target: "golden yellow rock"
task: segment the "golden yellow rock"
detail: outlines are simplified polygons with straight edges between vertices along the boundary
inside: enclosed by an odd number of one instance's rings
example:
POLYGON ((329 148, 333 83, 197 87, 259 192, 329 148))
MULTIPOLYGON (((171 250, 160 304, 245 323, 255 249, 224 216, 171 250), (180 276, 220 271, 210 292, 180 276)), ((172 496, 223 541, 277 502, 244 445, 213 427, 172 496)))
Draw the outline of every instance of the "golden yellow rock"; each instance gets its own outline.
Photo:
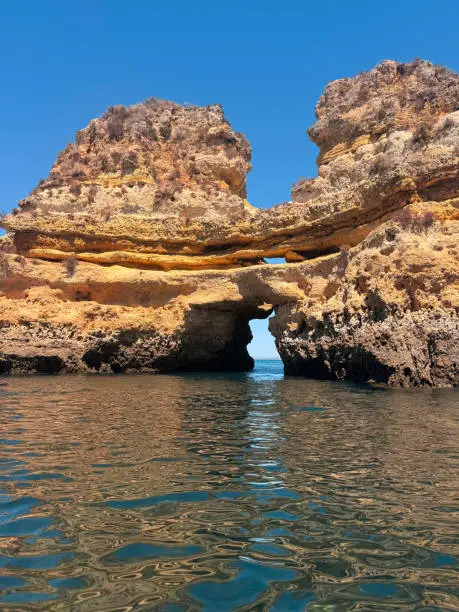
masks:
POLYGON ((186 107, 153 99, 130 108, 114 107, 90 123, 58 157, 49 175, 2 223, 9 233, 0 239, 0 372, 163 371, 194 369, 247 370, 254 364, 246 349, 250 337, 249 320, 274 315, 269 324, 287 373, 334 379, 369 380, 405 386, 458 384, 459 344, 458 228, 459 214, 459 75, 424 62, 401 64, 387 60, 368 73, 329 83, 316 108, 317 121, 308 132, 320 149, 318 177, 299 180, 292 190, 292 200, 270 209, 257 209, 247 202, 245 184, 252 151, 244 136, 232 130, 220 106, 186 107), (285 258, 286 264, 266 265, 266 258, 285 258))

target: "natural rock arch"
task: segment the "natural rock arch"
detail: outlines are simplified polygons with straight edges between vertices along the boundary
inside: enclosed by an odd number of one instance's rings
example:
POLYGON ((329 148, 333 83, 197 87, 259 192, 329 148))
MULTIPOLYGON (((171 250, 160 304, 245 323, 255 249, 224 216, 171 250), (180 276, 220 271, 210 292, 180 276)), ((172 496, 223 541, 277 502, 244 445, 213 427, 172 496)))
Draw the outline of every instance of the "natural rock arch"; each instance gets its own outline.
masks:
POLYGON ((98 119, 94 119, 58 157, 50 173, 2 224, 9 233, 0 239, 0 372, 49 371, 167 371, 189 369, 250 369, 248 320, 276 311, 270 326, 287 372, 326 378, 373 380, 398 385, 457 385, 459 348, 458 312, 459 126, 459 75, 420 60, 407 65, 387 60, 370 72, 329 84, 316 107, 317 120, 308 133, 320 149, 318 178, 300 180, 292 190, 292 200, 271 209, 255 209, 246 200, 245 178, 250 168, 250 146, 243 135, 232 130, 220 106, 188 107, 152 99, 133 107, 112 107, 98 119), (264 258, 285 257, 287 264, 267 266, 264 258))

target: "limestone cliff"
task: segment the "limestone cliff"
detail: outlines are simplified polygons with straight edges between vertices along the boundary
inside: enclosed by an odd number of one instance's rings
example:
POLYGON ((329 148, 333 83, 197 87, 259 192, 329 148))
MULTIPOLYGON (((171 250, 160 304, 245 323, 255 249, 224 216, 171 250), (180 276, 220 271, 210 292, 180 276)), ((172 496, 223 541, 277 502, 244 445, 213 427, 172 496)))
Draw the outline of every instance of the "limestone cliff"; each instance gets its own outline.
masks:
POLYGON ((279 306, 270 325, 287 373, 330 379, 385 382, 397 386, 415 386, 424 385, 453 386, 458 383, 459 340, 459 261, 457 248, 459 243, 459 198, 445 203, 430 202, 413 205, 369 235, 360 245, 333 258, 333 268, 318 279, 316 274, 310 280, 311 286, 302 299, 279 306))
POLYGON ((396 385, 455 385, 458 381, 458 272, 457 233, 459 214, 459 76, 452 72, 419 60, 407 65, 387 60, 368 73, 330 83, 316 106, 317 121, 308 132, 320 148, 318 178, 300 180, 292 190, 292 201, 269 209, 255 209, 246 201, 245 182, 250 166, 250 148, 244 136, 233 131, 220 106, 186 107, 153 99, 129 108, 113 107, 89 124, 57 159, 49 174, 3 223, 9 234, 0 241, 0 370, 4 372, 39 371, 164 371, 194 369, 249 369, 253 363, 245 348, 250 339, 249 319, 275 314, 270 326, 287 372, 315 377, 381 381, 396 385), (285 257, 288 264, 265 266, 264 257, 285 257))

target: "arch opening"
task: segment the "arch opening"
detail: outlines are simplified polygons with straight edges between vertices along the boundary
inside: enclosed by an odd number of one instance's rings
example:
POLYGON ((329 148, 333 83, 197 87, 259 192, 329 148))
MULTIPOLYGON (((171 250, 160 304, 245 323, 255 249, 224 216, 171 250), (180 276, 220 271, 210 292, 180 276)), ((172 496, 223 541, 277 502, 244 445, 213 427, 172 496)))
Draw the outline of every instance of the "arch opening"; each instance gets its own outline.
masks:
POLYGON ((267 360, 276 360, 280 361, 280 357, 276 347, 274 338, 269 329, 269 321, 274 316, 274 312, 270 317, 263 319, 252 319, 249 323, 252 334, 252 339, 247 348, 251 357, 255 360, 255 368, 258 361, 267 360))
POLYGON ((286 263, 286 259, 283 257, 277 257, 275 258, 264 258, 264 261, 269 264, 271 265, 280 264, 286 263))

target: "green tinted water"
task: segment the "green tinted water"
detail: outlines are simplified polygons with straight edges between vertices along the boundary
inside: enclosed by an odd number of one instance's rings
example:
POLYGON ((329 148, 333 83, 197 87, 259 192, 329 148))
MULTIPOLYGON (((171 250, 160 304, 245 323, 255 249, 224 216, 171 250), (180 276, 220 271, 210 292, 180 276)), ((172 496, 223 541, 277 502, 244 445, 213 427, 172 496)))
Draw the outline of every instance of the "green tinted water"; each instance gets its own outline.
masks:
POLYGON ((264 361, 251 374, 4 379, 0 391, 0 488, 0 609, 93 610, 160 610, 165 612, 250 610, 295 611, 458 610, 459 501, 457 472, 459 453, 458 391, 452 390, 392 390, 283 378, 280 362, 264 361))

